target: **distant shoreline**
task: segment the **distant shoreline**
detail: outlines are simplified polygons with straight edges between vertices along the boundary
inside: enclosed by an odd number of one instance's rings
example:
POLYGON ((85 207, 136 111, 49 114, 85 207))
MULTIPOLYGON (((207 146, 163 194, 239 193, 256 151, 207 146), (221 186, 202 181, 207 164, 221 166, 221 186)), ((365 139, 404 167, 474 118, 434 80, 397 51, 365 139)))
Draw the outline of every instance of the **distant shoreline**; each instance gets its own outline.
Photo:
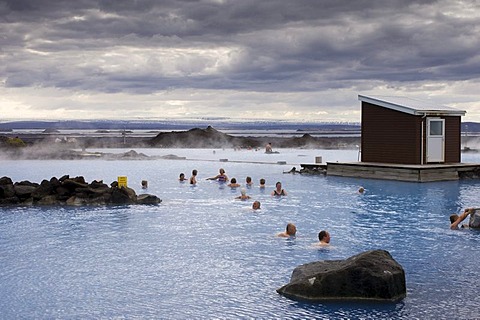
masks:
POLYGON ((340 132, 321 132, 325 134, 317 136, 307 133, 300 133, 293 136, 287 136, 280 133, 276 136, 262 135, 262 131, 258 130, 255 135, 240 135, 241 131, 235 129, 235 134, 227 134, 209 126, 205 129, 195 128, 183 131, 163 131, 156 134, 152 133, 146 134, 136 134, 130 131, 97 130, 80 132, 76 129, 74 134, 65 134, 58 130, 45 130, 39 133, 25 132, 4 132, 0 135, 9 138, 19 138, 29 146, 51 144, 69 146, 73 148, 136 148, 143 147, 166 148, 262 148, 270 141, 275 148, 344 148, 354 147, 361 141, 358 133, 350 131, 340 132))
POLYGON ((0 144, 4 158, 11 159, 97 159, 111 158, 134 159, 148 159, 145 155, 129 153, 117 156, 105 153, 99 153, 93 154, 85 151, 89 149, 102 149, 121 148, 125 149, 152 148, 211 148, 216 149, 223 148, 264 150, 266 144, 271 143, 274 150, 285 148, 312 149, 357 149, 360 142, 360 136, 330 137, 314 137, 308 134, 297 137, 233 136, 219 131, 210 126, 205 129, 195 128, 185 131, 178 131, 162 132, 153 137, 135 136, 127 134, 112 136, 78 135, 74 137, 62 134, 50 129, 48 133, 36 134, 29 133, 19 134, 14 132, 5 134, 0 133, 0 144), (13 145, 12 141, 21 142, 13 145))
MULTIPOLYGON (((314 135, 307 133, 298 134, 294 136, 285 136, 281 135, 275 136, 261 136, 262 130, 256 130, 256 135, 235 135, 226 133, 209 126, 205 129, 195 128, 183 131, 164 131, 157 134, 152 133, 148 135, 136 134, 130 131, 106 130, 91 130, 84 132, 73 130, 76 134, 66 134, 56 129, 45 130, 39 133, 0 132, 0 146, 6 158, 26 158, 27 150, 29 157, 41 159, 77 159, 92 158, 92 155, 86 156, 73 150, 104 149, 120 148, 125 149, 148 148, 211 148, 216 149, 220 148, 249 149, 264 150, 266 144, 271 143, 274 150, 286 148, 307 149, 358 149, 361 144, 361 135, 352 130, 340 132, 336 131, 331 135, 314 135), (8 146, 7 140, 19 138, 27 145, 23 148, 13 148, 8 146)), ((462 136, 462 143, 471 147, 461 151, 468 152, 476 152, 479 138, 475 136, 462 136)), ((234 130, 239 134, 242 130, 234 130)))

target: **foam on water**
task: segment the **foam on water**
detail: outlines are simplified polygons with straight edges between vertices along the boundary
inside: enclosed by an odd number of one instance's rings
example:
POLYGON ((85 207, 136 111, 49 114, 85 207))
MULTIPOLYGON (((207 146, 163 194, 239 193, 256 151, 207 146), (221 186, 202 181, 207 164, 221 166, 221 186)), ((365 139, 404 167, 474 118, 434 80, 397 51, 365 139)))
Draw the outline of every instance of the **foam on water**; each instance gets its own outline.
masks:
MULTIPOLYGON (((286 174, 282 172, 317 155, 329 158, 327 150, 287 150, 274 158, 271 165, 252 163, 214 162, 202 160, 227 158, 240 161, 268 162, 273 156, 247 151, 218 150, 213 157, 212 150, 145 150, 151 154, 175 154, 201 160, 105 161, 2 161, 2 175, 9 176, 15 181, 26 180, 36 181, 65 174, 85 176, 86 180, 101 179, 108 183, 125 174, 131 187, 141 194, 140 180, 149 180, 149 192, 164 199, 160 206, 130 206, 90 208, 0 208, 0 318, 221 318, 359 318, 368 319, 391 318, 471 318, 477 316, 480 300, 477 296, 480 233, 475 231, 453 231, 448 229, 448 215, 477 204, 480 184, 471 180, 420 184, 403 182, 286 174), (292 301, 277 294, 274 290, 288 282, 292 271, 297 265, 323 259, 342 259, 370 249, 386 249, 406 270, 408 297, 401 302, 390 304, 342 302, 311 304, 292 301), (204 178, 216 175, 220 167, 243 184, 248 174, 256 184, 248 190, 251 201, 234 200, 241 192, 204 178), (332 249, 317 249, 312 247, 321 228, 329 230, 332 236, 332 249), (298 229, 297 239, 276 238, 275 233, 283 231, 287 222, 294 222, 298 229), (199 184, 193 187, 177 181, 180 171, 188 175, 197 168, 199 184), (281 181, 290 195, 282 199, 269 196, 276 181, 281 181), (250 210, 253 200, 261 200, 262 210, 250 210), (262 192, 258 187, 259 178, 267 179, 267 188, 262 192), (367 189, 364 195, 356 193, 360 185, 367 189), (276 165, 277 159, 285 160, 289 165, 276 165)), ((339 161, 356 161, 356 151, 337 151, 339 161)))

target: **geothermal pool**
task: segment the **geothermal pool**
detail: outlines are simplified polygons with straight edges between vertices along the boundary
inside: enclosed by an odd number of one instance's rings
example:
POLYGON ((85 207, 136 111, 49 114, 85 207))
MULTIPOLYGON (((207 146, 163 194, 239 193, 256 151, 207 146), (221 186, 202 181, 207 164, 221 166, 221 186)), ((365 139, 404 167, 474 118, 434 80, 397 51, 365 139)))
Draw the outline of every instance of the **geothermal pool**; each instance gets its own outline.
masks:
MULTIPOLYGON (((66 161, 0 161, 0 176, 9 176, 15 181, 28 180, 38 182, 56 175, 84 176, 87 181, 102 179, 108 184, 121 176, 127 176, 130 187, 141 193, 140 181, 146 179, 150 183, 148 191, 164 200, 159 206, 144 206, 61 208, 0 208, 0 319, 103 318, 220 319, 247 318, 278 319, 328 319, 337 318, 360 319, 444 319, 477 317, 480 311, 478 267, 480 263, 479 244, 480 232, 471 230, 453 231, 449 229, 448 215, 469 206, 479 206, 480 180, 427 183, 414 183, 334 177, 282 174, 301 163, 312 163, 317 155, 325 161, 357 161, 356 150, 279 150, 281 154, 267 155, 260 151, 165 149, 137 149, 148 155, 168 155, 186 156, 187 160, 112 161, 96 160, 66 161), (406 271, 407 298, 398 303, 335 302, 312 304, 293 301, 277 294, 275 290, 288 282, 293 269, 300 264, 326 259, 343 259, 370 249, 387 249, 406 271), (216 175, 220 167, 243 184, 246 176, 252 176, 255 185, 246 191, 253 199, 246 202, 233 199, 241 192, 204 178, 216 175), (296 224, 298 231, 295 241, 274 237, 289 221, 296 224), (331 249, 312 248, 321 229, 327 229, 331 235, 331 249), (194 187, 177 181, 180 171, 189 177, 192 169, 198 169, 198 185, 194 187), (277 180, 282 182, 289 195, 279 199, 269 196, 277 180), (262 202, 262 210, 253 212, 250 208, 254 199, 262 202), (257 187, 260 177, 268 180, 265 192, 257 187), (362 196, 356 192, 361 185, 367 190, 362 196)), ((463 162, 480 162, 480 155, 464 155, 463 162)), ((101 150, 111 152, 123 152, 129 150, 101 150)))

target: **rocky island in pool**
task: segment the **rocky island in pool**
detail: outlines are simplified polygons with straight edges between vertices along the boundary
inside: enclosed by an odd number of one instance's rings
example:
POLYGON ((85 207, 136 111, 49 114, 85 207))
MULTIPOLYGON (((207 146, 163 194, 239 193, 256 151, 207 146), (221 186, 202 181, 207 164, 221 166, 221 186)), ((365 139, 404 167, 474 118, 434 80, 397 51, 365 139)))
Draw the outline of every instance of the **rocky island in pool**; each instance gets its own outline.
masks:
POLYGON ((49 180, 43 180, 40 184, 28 181, 14 182, 8 177, 4 177, 0 178, 0 206, 19 205, 37 205, 50 206, 54 205, 77 206, 121 205, 136 204, 159 204, 162 200, 156 196, 148 194, 137 195, 133 189, 123 186, 119 186, 117 181, 112 182, 109 186, 101 181, 93 181, 88 184, 82 176, 70 178, 68 174, 59 178, 53 177, 49 180))

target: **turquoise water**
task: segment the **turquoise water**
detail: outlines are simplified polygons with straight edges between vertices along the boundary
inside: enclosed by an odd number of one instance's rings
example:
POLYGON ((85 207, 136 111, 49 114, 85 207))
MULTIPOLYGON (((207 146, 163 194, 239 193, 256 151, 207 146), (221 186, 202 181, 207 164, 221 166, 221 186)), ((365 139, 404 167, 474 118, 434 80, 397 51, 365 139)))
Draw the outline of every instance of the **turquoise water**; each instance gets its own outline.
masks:
MULTIPOLYGON (((449 231, 448 215, 469 206, 478 206, 479 181, 471 180, 425 184, 348 178, 282 174, 294 165, 312 162, 315 156, 323 156, 325 161, 356 161, 356 151, 306 150, 281 150, 280 155, 266 155, 260 152, 217 150, 214 155, 212 150, 141 150, 148 154, 176 154, 193 160, 119 161, 1 161, 1 176, 10 176, 14 181, 27 180, 36 181, 65 174, 85 176, 86 180, 103 179, 108 184, 120 175, 128 176, 129 185, 139 193, 141 179, 149 180, 149 192, 164 199, 160 206, 137 206, 86 208, 0 208, 0 319, 100 318, 231 319, 236 318, 295 319, 432 319, 473 318, 479 314, 478 277, 480 232, 471 230, 449 231), (278 295, 274 290, 288 282, 292 271, 297 265, 323 259, 342 259, 370 249, 386 249, 405 268, 407 280, 407 298, 400 302, 387 304, 348 302, 310 304, 293 301, 278 295), (253 199, 245 203, 234 199, 240 192, 204 178, 216 175, 220 166, 242 183, 249 174, 257 185, 246 191, 253 199), (329 230, 332 238, 329 250, 311 247, 321 229, 329 230), (297 239, 291 240, 274 237, 289 222, 296 223, 298 231, 297 239), (177 182, 180 171, 189 176, 192 169, 198 169, 199 184, 195 187, 177 182), (290 195, 279 199, 269 196, 276 181, 281 181, 290 195), (252 200, 261 200, 262 210, 254 212, 250 209, 252 200), (267 190, 257 188, 260 177, 267 179, 267 190), (366 187, 365 195, 357 194, 358 186, 366 187), (229 162, 207 161, 222 159, 228 158, 229 162), (287 165, 275 164, 279 160, 286 161, 287 165)), ((466 162, 480 161, 473 154, 466 162)))

